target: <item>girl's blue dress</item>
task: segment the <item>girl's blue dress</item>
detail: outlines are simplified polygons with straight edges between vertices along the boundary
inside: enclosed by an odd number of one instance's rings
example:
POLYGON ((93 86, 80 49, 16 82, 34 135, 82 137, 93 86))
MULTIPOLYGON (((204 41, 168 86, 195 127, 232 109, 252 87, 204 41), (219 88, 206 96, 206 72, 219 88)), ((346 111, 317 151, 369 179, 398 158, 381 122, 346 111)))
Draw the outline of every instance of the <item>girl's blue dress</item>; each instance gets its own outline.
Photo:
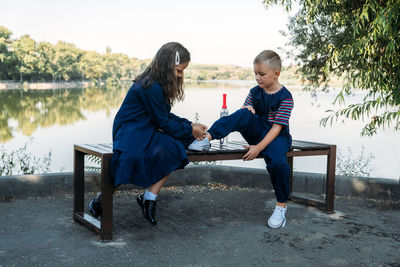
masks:
POLYGON ((115 186, 122 184, 133 184, 146 188, 159 181, 174 170, 182 168, 189 163, 185 150, 190 143, 195 139, 192 136, 192 126, 189 120, 179 117, 170 112, 171 107, 166 100, 164 92, 160 85, 155 82, 148 88, 144 88, 140 82, 135 82, 128 92, 114 120, 113 129, 113 155, 110 168, 113 181, 115 186))

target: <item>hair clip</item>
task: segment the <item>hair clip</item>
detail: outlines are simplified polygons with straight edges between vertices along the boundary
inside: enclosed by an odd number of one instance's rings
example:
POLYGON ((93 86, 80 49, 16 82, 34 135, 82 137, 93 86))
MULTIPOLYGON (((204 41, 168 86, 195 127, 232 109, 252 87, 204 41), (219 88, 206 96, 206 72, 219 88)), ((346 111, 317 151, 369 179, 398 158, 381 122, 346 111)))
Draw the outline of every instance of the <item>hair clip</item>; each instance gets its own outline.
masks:
POLYGON ((180 65, 180 58, 179 53, 180 52, 176 51, 175 61, 175 65, 177 66, 180 65))

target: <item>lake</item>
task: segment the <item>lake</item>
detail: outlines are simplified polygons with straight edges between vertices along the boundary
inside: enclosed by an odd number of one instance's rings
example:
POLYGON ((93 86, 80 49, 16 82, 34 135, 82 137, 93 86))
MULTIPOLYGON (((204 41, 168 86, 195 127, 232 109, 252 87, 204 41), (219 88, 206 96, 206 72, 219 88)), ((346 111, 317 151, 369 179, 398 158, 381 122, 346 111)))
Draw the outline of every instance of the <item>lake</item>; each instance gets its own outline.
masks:
MULTIPOLYGON (((0 90, 0 143, 8 152, 20 147, 30 140, 29 151, 38 158, 51 151, 52 155, 51 172, 72 171, 73 165, 73 144, 88 143, 110 143, 113 119, 130 85, 121 86, 108 88, 104 87, 43 90, 0 90)), ((293 94, 295 104, 290 121, 290 131, 294 139, 336 144, 339 152, 341 162, 357 161, 363 151, 362 161, 373 155, 369 163, 370 177, 393 178, 398 179, 400 174, 400 161, 397 153, 400 151, 399 133, 390 128, 379 130, 377 135, 370 137, 361 137, 360 133, 364 122, 347 120, 344 124, 336 123, 325 128, 319 126, 319 120, 325 116, 325 109, 336 109, 331 104, 336 95, 335 90, 330 93, 319 93, 316 98, 311 96, 309 92, 303 91, 301 87, 287 87, 293 94)), ((227 93, 227 103, 230 113, 241 107, 250 88, 256 84, 251 81, 220 81, 218 82, 208 82, 186 83, 184 101, 175 104, 172 111, 179 116, 185 117, 193 121, 197 112, 199 121, 209 126, 219 117, 219 112, 222 105, 222 94, 227 93)), ((325 172, 325 157, 303 157, 294 159, 294 170, 321 173, 325 172)), ((235 161, 219 162, 216 164, 265 168, 265 163, 261 158, 251 162, 235 161)), ((349 98, 350 102, 362 101, 363 93, 357 93, 349 98)), ((228 137, 232 140, 241 138, 238 133, 233 133, 228 137)))

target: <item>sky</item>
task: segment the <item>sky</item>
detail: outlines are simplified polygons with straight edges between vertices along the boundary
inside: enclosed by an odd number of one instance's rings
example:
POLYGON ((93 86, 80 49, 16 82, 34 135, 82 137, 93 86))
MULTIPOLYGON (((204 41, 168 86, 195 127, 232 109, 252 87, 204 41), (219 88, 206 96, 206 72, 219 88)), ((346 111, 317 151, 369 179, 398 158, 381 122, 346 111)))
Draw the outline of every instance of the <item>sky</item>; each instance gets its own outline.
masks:
POLYGON ((120 52, 141 59, 152 58, 160 47, 165 43, 171 41, 181 42, 191 52, 192 62, 206 64, 230 64, 248 67, 252 67, 252 62, 256 55, 263 50, 270 49, 277 51, 279 47, 285 47, 286 39, 280 34, 280 30, 285 30, 288 19, 288 15, 284 8, 279 6, 271 7, 267 10, 263 5, 261 0, 119 0, 108 1, 100 0, 95 1, 91 0, 0 0, 1 9, 0 24, 13 32, 13 38, 17 38, 24 34, 28 34, 37 41, 46 41, 54 44, 60 40, 73 43, 79 48, 87 50, 94 50, 104 53, 108 45, 116 53, 120 52))

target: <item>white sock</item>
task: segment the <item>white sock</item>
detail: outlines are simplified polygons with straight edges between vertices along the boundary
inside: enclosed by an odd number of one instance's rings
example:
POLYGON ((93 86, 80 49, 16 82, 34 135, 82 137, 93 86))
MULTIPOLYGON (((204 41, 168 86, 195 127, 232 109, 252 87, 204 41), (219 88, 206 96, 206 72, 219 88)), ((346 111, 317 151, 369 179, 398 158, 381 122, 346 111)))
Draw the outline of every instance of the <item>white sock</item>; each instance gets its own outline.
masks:
POLYGON ((147 190, 146 190, 144 194, 144 199, 146 200, 150 200, 155 201, 157 198, 157 194, 155 194, 147 190))

